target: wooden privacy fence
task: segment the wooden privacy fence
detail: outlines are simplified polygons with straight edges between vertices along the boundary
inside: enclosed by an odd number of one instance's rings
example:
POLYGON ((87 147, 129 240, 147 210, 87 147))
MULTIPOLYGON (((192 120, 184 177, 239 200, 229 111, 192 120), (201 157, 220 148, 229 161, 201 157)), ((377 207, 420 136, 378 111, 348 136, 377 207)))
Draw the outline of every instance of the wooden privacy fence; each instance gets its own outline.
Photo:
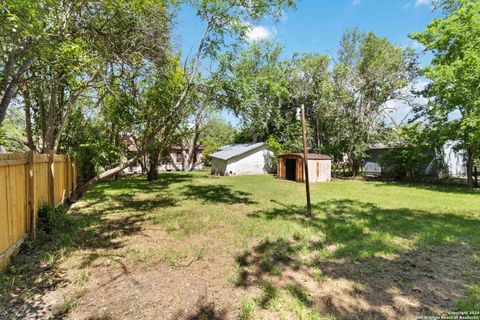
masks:
POLYGON ((0 271, 4 269, 13 254, 15 254, 28 235, 34 238, 39 210, 42 204, 46 203, 57 206, 63 203, 67 198, 71 196, 77 185, 77 165, 69 156, 52 154, 36 154, 29 152, 17 154, 0 154, 0 271))

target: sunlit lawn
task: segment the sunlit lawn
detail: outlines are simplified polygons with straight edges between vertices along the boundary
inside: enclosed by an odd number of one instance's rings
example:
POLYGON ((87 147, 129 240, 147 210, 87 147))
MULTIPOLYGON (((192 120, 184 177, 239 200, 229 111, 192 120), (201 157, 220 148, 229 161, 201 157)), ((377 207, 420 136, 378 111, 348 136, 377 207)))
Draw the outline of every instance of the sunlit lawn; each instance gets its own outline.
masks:
POLYGON ((151 184, 141 177, 127 178, 98 185, 70 210, 79 219, 83 219, 76 236, 84 246, 74 239, 63 247, 69 252, 84 251, 83 260, 75 260, 80 269, 116 251, 121 252, 125 258, 139 263, 157 256, 172 268, 187 267, 195 260, 214 265, 232 290, 244 290, 244 298, 236 303, 239 307, 227 312, 241 318, 292 318, 309 319, 365 316, 392 318, 392 313, 408 318, 414 314, 431 314, 459 308, 473 308, 477 302, 474 296, 467 297, 468 287, 474 295, 480 278, 480 193, 463 188, 361 181, 339 181, 312 185, 313 219, 305 219, 305 185, 276 179, 271 176, 215 177, 204 173, 169 173, 160 175, 160 180, 151 184), (154 247, 143 248, 137 243, 125 241, 121 247, 114 239, 135 236, 140 224, 152 225, 168 235, 168 242, 154 247), (413 302, 403 309, 388 309, 401 294, 413 302), (115 218, 114 223, 107 226, 105 217, 115 218), (452 291, 451 298, 445 298, 447 288, 452 291), (226 255, 227 259, 217 262, 217 257, 226 255), (359 307, 356 311, 349 309, 348 304, 359 307), (335 301, 336 295, 348 300, 335 301))

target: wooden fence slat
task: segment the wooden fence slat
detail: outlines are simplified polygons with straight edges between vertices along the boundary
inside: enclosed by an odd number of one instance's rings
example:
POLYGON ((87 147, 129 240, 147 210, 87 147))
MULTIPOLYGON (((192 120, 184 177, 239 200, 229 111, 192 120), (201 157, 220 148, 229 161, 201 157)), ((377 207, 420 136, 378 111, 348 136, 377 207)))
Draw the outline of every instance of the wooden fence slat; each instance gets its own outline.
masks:
POLYGON ((51 205, 55 205, 55 186, 54 182, 55 176, 55 171, 54 154, 52 149, 49 153, 48 172, 48 203, 51 205))
POLYGON ((35 192, 34 169, 34 155, 33 151, 29 151, 27 157, 28 165, 27 186, 28 190, 27 194, 28 208, 27 212, 28 220, 28 228, 31 239, 36 239, 36 225, 35 202, 35 192))
POLYGON ((38 211, 42 203, 46 202, 54 205, 62 204, 64 200, 72 195, 76 187, 77 175, 76 162, 68 156, 56 155, 50 151, 48 155, 30 152, 19 154, 0 154, 0 272, 7 265, 13 255, 19 250, 20 246, 28 235, 32 238, 36 236, 35 232, 37 223, 38 211))

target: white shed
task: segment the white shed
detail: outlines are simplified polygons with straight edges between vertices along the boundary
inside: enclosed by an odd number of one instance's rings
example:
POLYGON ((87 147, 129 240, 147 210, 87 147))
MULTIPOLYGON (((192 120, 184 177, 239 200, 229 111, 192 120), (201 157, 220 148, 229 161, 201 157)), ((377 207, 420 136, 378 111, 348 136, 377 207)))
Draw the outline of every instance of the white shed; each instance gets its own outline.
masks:
POLYGON ((271 172, 274 165, 274 153, 268 150, 265 143, 261 142, 262 143, 238 144, 231 144, 219 148, 217 152, 209 155, 211 159, 212 166, 211 170, 212 174, 221 175, 243 175, 262 174, 271 172))

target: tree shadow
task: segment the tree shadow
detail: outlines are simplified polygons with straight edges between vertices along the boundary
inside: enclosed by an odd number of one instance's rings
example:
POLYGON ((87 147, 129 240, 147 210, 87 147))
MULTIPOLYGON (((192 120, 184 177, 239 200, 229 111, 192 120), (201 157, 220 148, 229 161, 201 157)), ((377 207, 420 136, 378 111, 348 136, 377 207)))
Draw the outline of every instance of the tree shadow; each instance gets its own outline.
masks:
POLYGON ((256 204, 256 201, 251 200, 251 194, 246 192, 236 190, 232 190, 229 186, 217 184, 213 185, 194 185, 190 184, 184 187, 183 195, 190 199, 211 203, 238 204, 256 204))
POLYGON ((480 220, 451 214, 435 214, 419 210, 382 208, 374 204, 353 200, 344 199, 321 202, 314 205, 314 219, 304 219, 305 208, 297 206, 283 206, 266 211, 259 211, 249 215, 253 219, 271 220, 275 219, 288 221, 310 231, 313 236, 265 240, 236 258, 242 268, 237 285, 242 287, 259 286, 266 282, 273 283, 279 288, 288 289, 293 285, 297 293, 310 292, 312 296, 306 306, 322 312, 331 312, 343 318, 362 319, 370 317, 389 318, 403 318, 421 315, 437 315, 444 310, 455 310, 455 301, 464 296, 466 284, 480 280, 480 271, 472 256, 480 254, 480 220), (338 286, 349 284, 342 290, 331 288, 333 283, 338 286))
POLYGON ((196 304, 195 310, 193 312, 189 312, 184 310, 179 311, 171 317, 172 320, 176 319, 195 320, 222 320, 227 319, 227 311, 221 308, 217 308, 214 303, 208 300, 208 297, 202 295, 198 300, 196 304))
MULTIPOLYGON (((379 183, 375 185, 378 187, 390 187, 393 185, 397 185, 402 187, 415 189, 420 190, 424 190, 445 193, 453 194, 474 195, 480 195, 480 188, 471 188, 466 185, 456 184, 427 183, 421 182, 394 182, 390 181, 387 183, 379 183)), ((371 180, 374 181, 379 181, 377 180, 371 180)))
POLYGON ((54 310, 42 304, 41 300, 31 298, 34 294, 43 296, 70 282, 64 270, 60 268, 59 262, 62 258, 78 251, 84 252, 78 256, 80 268, 87 268, 102 258, 113 258, 121 267, 124 273, 128 271, 121 261, 122 257, 115 251, 125 247, 129 237, 143 232, 143 226, 154 217, 155 210, 170 207, 177 206, 177 199, 161 193, 161 191, 176 183, 188 182, 194 179, 194 174, 165 173, 160 175, 163 180, 151 184, 142 179, 121 179, 100 184, 86 194, 81 205, 70 208, 64 230, 56 230, 51 234, 46 234, 35 242, 28 242, 14 259, 4 273, 0 274, 0 318, 10 318, 14 316, 18 318, 31 318, 37 316, 47 318, 54 310), (136 197, 138 193, 155 196, 143 200, 136 197), (112 205, 98 206, 103 202, 111 201, 113 197, 112 205), (123 211, 120 215, 112 214, 118 211, 123 211))

